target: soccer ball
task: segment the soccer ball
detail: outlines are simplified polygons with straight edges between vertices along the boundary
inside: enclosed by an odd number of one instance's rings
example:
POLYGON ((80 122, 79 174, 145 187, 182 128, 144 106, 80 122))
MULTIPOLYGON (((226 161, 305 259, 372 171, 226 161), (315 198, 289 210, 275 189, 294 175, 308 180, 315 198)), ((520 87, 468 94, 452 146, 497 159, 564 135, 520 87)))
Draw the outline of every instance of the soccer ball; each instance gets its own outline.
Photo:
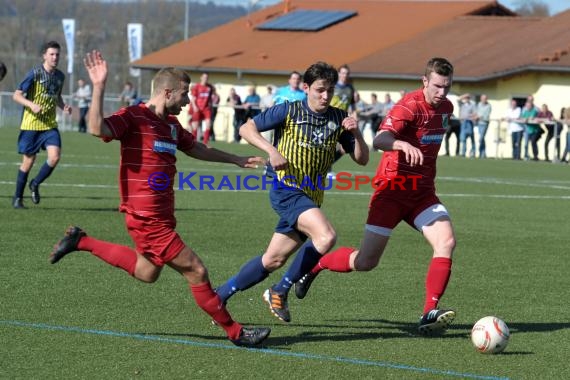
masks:
POLYGON ((489 354, 494 354, 502 352, 508 344, 510 335, 508 327, 504 321, 494 316, 487 316, 477 321, 473 327, 471 333, 471 339, 474 346, 479 352, 489 354))

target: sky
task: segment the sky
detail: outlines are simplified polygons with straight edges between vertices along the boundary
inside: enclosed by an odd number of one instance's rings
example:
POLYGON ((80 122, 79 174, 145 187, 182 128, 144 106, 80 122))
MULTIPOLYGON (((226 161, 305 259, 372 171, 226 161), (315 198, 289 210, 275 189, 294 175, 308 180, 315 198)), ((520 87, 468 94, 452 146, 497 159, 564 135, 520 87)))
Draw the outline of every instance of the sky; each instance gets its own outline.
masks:
MULTIPOLYGON (((535 1, 539 1, 547 5, 548 5, 551 15, 570 9, 570 0, 533 0, 535 1)), ((280 0, 215 0, 213 1, 219 4, 230 5, 241 5, 246 6, 250 1, 255 2, 260 6, 267 6, 275 4, 280 2, 280 0)), ((530 0, 498 0, 498 2, 510 9, 513 10, 522 4, 530 0)))
MULTIPOLYGON (((570 9, 570 0, 541 0, 542 3, 548 5, 551 15, 553 15, 569 9, 570 9)), ((519 6, 519 4, 523 3, 526 1, 516 0, 498 0, 499 3, 503 5, 512 10, 513 10, 519 6)))

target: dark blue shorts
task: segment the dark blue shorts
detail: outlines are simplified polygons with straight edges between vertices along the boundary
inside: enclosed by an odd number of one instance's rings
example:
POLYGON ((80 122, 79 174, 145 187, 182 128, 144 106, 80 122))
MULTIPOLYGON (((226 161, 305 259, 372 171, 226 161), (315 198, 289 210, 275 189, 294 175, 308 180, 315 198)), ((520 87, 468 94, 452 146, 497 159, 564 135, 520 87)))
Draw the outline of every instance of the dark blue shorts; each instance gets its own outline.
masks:
POLYGON ((41 149, 45 150, 47 146, 56 146, 61 148, 61 139, 59 131, 56 127, 47 131, 43 131, 21 130, 18 139, 18 154, 34 155, 38 153, 41 149))
POLYGON ((302 239, 306 239, 306 236, 296 228, 298 218, 304 211, 318 207, 305 193, 298 189, 286 188, 277 186, 271 188, 269 193, 271 205, 272 207, 280 217, 275 229, 276 232, 286 234, 293 231, 297 232, 302 239))

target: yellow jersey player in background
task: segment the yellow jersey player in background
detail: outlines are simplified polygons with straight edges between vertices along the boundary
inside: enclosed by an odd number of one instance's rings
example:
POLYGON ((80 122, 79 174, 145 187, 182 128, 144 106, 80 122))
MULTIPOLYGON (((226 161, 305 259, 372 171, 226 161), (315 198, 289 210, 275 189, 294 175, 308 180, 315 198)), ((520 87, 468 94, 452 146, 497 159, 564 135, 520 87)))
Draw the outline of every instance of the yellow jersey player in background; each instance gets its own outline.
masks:
POLYGON ((23 196, 29 173, 34 164, 38 152, 42 149, 47 151, 47 158, 36 177, 30 181, 29 186, 33 203, 38 204, 40 200, 39 185, 49 177, 60 160, 61 140, 56 119, 56 107, 60 108, 71 115, 71 106, 65 104, 61 95, 65 76, 57 67, 59 62, 61 46, 55 41, 50 41, 43 45, 42 51, 43 63, 30 70, 13 95, 13 99, 24 107, 21 125, 21 129, 18 140, 18 152, 23 155, 22 162, 18 171, 15 194, 12 203, 13 207, 17 209, 24 209, 23 196))

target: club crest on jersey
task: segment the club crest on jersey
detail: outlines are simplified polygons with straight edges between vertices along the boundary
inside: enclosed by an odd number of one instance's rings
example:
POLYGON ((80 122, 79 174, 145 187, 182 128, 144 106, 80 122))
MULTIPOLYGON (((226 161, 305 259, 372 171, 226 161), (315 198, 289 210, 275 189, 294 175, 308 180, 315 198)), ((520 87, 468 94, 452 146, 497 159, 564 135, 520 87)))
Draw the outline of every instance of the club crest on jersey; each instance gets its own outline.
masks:
POLYGON ((449 120, 449 115, 447 114, 443 114, 442 117, 442 126, 445 130, 446 129, 448 128, 449 120))
POLYGON ((324 133, 319 131, 313 131, 312 133, 313 137, 312 138, 312 142, 316 145, 322 145, 323 143, 324 133))
POLYGON ((174 124, 169 124, 171 131, 171 135, 172 139, 176 141, 177 139, 177 134, 176 125, 174 124))
POLYGON ((333 121, 329 121, 327 124, 326 128, 332 132, 336 130, 338 128, 338 124, 333 121))

